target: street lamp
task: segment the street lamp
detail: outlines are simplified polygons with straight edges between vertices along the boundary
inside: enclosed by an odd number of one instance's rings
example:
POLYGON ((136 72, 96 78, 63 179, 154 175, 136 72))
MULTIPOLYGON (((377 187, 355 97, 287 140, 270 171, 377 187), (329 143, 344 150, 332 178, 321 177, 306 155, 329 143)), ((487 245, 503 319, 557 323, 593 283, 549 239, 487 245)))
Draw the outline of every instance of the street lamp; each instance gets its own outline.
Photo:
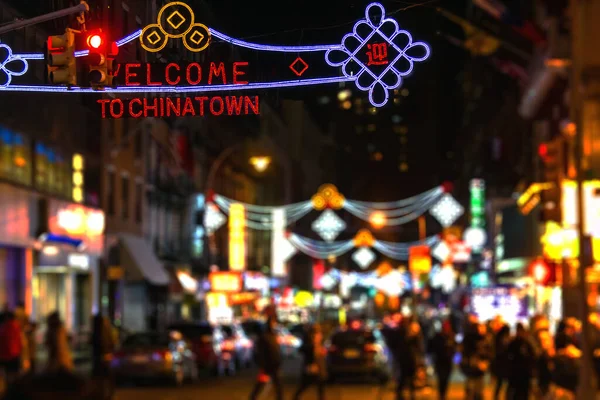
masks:
POLYGON ((269 166, 271 162, 271 158, 266 156, 258 156, 254 157, 251 157, 249 160, 250 164, 254 167, 257 172, 261 173, 265 171, 269 166))

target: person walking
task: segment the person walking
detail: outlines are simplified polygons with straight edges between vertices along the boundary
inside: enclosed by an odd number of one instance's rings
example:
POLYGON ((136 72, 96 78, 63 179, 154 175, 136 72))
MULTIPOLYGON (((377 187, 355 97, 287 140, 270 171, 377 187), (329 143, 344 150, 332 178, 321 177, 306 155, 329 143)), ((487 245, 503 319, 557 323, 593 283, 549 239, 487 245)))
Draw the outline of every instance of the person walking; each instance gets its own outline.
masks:
POLYGON ((259 368, 259 372, 256 383, 250 395, 250 400, 256 400, 268 382, 272 382, 276 392, 276 400, 283 400, 283 390, 279 375, 282 362, 281 350, 277 338, 275 330, 276 324, 275 318, 269 316, 265 329, 259 337, 255 346, 255 362, 259 368))
POLYGON ((73 370, 73 362, 71 352, 69 347, 67 331, 62 322, 57 311, 48 316, 47 321, 47 328, 45 342, 48 353, 48 362, 47 369, 50 371, 64 370, 71 371, 73 370))
POLYGON ((498 400, 504 397, 501 396, 505 388, 508 379, 509 369, 509 362, 507 354, 508 347, 511 341, 510 328, 508 325, 504 325, 495 333, 494 340, 494 350, 493 359, 491 365, 491 373, 495 380, 494 399, 498 400))
POLYGON ((438 383, 439 400, 446 400, 448 387, 453 365, 454 356, 456 352, 457 346, 455 338, 455 334, 449 321, 444 321, 440 331, 434 335, 430 343, 430 350, 434 360, 434 368, 438 383))
POLYGON ((93 362, 92 376, 101 382, 101 386, 104 392, 103 399, 109 399, 113 397, 114 393, 114 382, 111 373, 110 364, 116 346, 113 340, 112 328, 109 319, 98 313, 93 317, 92 332, 92 364, 93 362))
POLYGON ((326 364, 325 361, 326 350, 323 344, 323 336, 320 325, 316 324, 311 328, 306 337, 300 350, 303 357, 303 369, 300 384, 294 396, 294 400, 299 400, 301 396, 311 385, 316 384, 318 389, 318 400, 325 400, 325 382, 327 378, 326 364))
POLYGON ((528 336, 528 334, 523 324, 519 323, 516 328, 516 335, 509 345, 507 351, 510 370, 509 379, 509 384, 507 400, 528 400, 529 398, 531 383, 535 366, 535 350, 528 336))
POLYGON ((420 326, 416 319, 407 319, 397 341, 398 346, 395 352, 395 360, 399 368, 399 375, 397 378, 396 395, 396 399, 400 400, 404 399, 404 393, 405 389, 409 389, 409 395, 411 400, 415 399, 416 390, 415 385, 419 364, 419 360, 423 358, 424 352, 420 326))
POLYGON ((467 400, 483 400, 484 379, 485 375, 489 369, 491 358, 491 347, 488 338, 486 325, 481 323, 476 323, 469 326, 463 342, 461 368, 466 377, 466 384, 465 391, 467 400))
POLYGON ((22 330, 13 312, 4 312, 4 320, 0 326, 0 362, 4 371, 5 381, 6 386, 9 386, 19 375, 22 370, 22 356, 24 344, 22 330))

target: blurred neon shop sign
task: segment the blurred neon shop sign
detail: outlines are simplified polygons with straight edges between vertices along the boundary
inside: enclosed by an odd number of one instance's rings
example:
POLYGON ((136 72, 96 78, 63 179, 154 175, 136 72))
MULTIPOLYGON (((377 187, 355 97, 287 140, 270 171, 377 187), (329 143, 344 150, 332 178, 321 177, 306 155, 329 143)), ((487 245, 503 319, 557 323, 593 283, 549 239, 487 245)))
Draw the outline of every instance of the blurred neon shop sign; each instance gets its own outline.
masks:
MULTIPOLYGON (((262 89, 309 86, 347 82, 355 85, 358 90, 366 92, 372 105, 378 107, 386 105, 391 91, 400 87, 405 79, 413 70, 415 63, 424 61, 430 56, 430 48, 426 43, 417 41, 393 19, 387 17, 383 5, 374 2, 367 6, 364 18, 357 22, 351 31, 334 44, 299 46, 274 45, 253 43, 231 37, 199 22, 190 6, 180 1, 166 3, 159 11, 157 21, 117 41, 119 47, 139 40, 139 45, 148 52, 158 53, 171 41, 180 41, 187 50, 197 54, 206 49, 216 40, 241 48, 292 57, 293 61, 273 79, 266 77, 253 81, 247 73, 252 67, 248 62, 237 62, 229 65, 209 62, 206 67, 197 63, 180 64, 168 63, 161 66, 149 64, 125 64, 117 67, 114 75, 124 74, 125 79, 121 86, 102 88, 105 93, 130 95, 127 101, 118 98, 98 100, 105 118, 133 117, 190 116, 207 114, 220 115, 258 114, 258 96, 195 96, 201 94, 220 92, 249 91, 262 89), (146 99, 145 93, 172 94, 173 98, 146 99), (164 70, 161 78, 156 78, 152 73, 158 68, 164 70), (176 100, 182 95, 191 97, 178 106, 176 100), (242 106, 233 107, 234 100, 242 106)), ((0 86, 0 90, 16 91, 68 93, 98 93, 93 88, 73 86, 26 85, 19 82, 27 74, 29 61, 46 59, 42 53, 13 53, 11 48, 2 43, 6 54, 0 61, 0 68, 8 77, 0 86)), ((90 53, 87 49, 75 52, 75 57, 85 57, 90 53)))
POLYGON ((71 206, 59 210, 55 220, 51 219, 50 223, 52 232, 59 233, 64 233, 77 237, 86 236, 90 237, 102 235, 105 225, 104 213, 99 210, 93 210, 80 206, 71 206))
POLYGON ((211 287, 211 291, 216 292, 240 292, 243 290, 243 286, 242 277, 240 273, 234 272, 214 272, 209 275, 209 278, 211 287))

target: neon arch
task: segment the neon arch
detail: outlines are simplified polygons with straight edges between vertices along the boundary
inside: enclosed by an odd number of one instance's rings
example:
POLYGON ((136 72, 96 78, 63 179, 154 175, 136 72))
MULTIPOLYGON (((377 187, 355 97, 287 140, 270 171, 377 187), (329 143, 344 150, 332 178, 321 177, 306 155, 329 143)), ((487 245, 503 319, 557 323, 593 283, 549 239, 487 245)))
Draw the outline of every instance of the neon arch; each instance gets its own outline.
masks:
MULTIPOLYGON (((120 47, 137 40, 144 49, 151 52, 160 51, 169 40, 183 40, 185 47, 195 52, 204 51, 214 39, 239 47, 258 51, 288 53, 322 53, 327 65, 340 69, 342 75, 329 77, 303 78, 265 82, 250 82, 244 85, 234 84, 184 86, 123 86, 103 88, 102 92, 119 94, 154 93, 200 93, 230 91, 244 91, 262 89, 311 86, 345 82, 354 83, 359 90, 366 92, 372 105, 376 107, 384 106, 388 102, 389 92, 400 87, 404 79, 413 71, 415 63, 425 61, 431 54, 430 46, 423 42, 415 42, 409 32, 401 29, 394 19, 386 17, 385 8, 379 3, 372 3, 367 6, 364 17, 355 24, 351 32, 344 36, 339 44, 300 46, 257 44, 234 38, 197 22, 193 12, 187 4, 177 1, 165 5, 160 11, 157 21, 120 39, 116 43, 120 47), (164 18, 167 8, 180 6, 189 11, 187 17, 179 13, 184 22, 180 23, 175 11, 164 18), (159 46, 152 48, 149 44, 155 39, 159 46), (363 58, 367 53, 368 61, 363 58), (373 68, 378 65, 384 66, 380 68, 373 68), (197 42, 197 47, 192 46, 197 42)), ((30 61, 44 60, 44 53, 15 53, 7 45, 2 44, 6 56, 0 60, 0 73, 5 79, 0 81, 0 91, 68 93, 99 93, 96 89, 80 86, 38 85, 12 84, 12 77, 26 74, 30 61)), ((88 50, 75 51, 76 58, 88 56, 88 50)))

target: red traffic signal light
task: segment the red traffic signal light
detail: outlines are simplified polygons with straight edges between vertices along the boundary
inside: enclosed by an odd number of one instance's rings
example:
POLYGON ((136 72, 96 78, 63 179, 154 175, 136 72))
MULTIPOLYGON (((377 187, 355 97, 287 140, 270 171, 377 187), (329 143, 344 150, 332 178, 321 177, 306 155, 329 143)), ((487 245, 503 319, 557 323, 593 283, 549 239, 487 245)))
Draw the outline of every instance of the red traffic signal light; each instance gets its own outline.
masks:
POLYGON ((557 282, 556 270, 558 266, 555 263, 549 262, 541 258, 534 261, 530 264, 529 270, 529 274, 536 284, 543 285, 551 285, 557 282))
POLYGON ((104 42, 104 38, 99 34, 90 34, 87 39, 87 43, 89 47, 95 49, 99 49, 103 46, 104 42))
POLYGON ((543 261, 537 261, 533 264, 532 269, 532 273, 534 280, 538 283, 543 283, 546 279, 548 277, 549 273, 548 265, 543 261))
POLYGON ((538 152, 539 156, 543 158, 546 158, 548 154, 548 145, 544 143, 539 145, 538 152))

